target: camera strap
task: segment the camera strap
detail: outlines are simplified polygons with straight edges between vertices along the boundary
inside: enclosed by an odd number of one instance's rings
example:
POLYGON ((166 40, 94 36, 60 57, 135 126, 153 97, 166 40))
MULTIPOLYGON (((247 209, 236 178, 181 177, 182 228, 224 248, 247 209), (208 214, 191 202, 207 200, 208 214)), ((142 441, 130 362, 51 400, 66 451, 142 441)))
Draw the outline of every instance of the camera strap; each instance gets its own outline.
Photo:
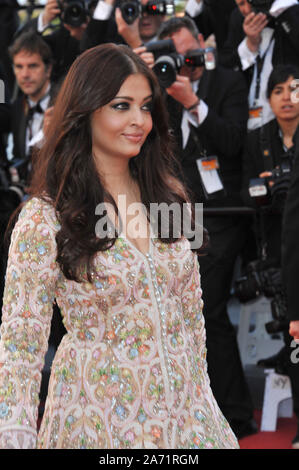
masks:
MULTIPOLYGON (((270 130, 269 126, 261 126, 259 134, 259 139, 260 149, 262 153, 263 159, 263 163, 264 171, 272 171, 274 163, 273 160, 273 156, 271 148, 270 130)), ((256 230, 259 235, 257 237, 257 244, 260 258, 264 260, 267 259, 267 240, 265 228, 267 215, 267 211, 261 209, 257 215, 257 224, 260 228, 256 230)))

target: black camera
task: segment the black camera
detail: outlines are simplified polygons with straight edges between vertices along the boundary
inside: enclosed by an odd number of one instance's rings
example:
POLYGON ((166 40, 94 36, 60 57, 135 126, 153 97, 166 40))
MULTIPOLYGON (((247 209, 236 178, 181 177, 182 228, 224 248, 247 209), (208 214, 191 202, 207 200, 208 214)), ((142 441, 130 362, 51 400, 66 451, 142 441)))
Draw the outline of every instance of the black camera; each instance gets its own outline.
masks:
POLYGON ((267 297, 273 297, 276 293, 281 291, 282 286, 281 277, 281 272, 280 268, 272 267, 269 261, 255 260, 248 264, 248 265, 243 276, 235 281, 234 293, 240 302, 244 303, 259 297, 263 294, 267 297))
POLYGON ((282 282, 281 272, 280 268, 271 266, 271 261, 255 260, 248 265, 243 276, 236 280, 234 286, 234 295, 242 304, 255 299, 262 295, 268 298, 271 298, 271 310, 273 321, 267 323, 265 327, 268 333, 271 334, 277 333, 282 331, 288 327, 287 310, 287 304, 286 297, 282 282))
POLYGON ((253 10, 257 13, 262 12, 260 13, 268 14, 271 7, 274 1, 275 0, 247 0, 250 5, 252 6, 253 10))
POLYGON ((289 325, 289 321, 287 315, 287 301, 285 293, 282 292, 275 295, 271 302, 271 311, 273 320, 265 324, 266 331, 270 334, 278 333, 288 329, 289 325))
POLYGON ((272 174, 270 177, 251 179, 249 186, 249 193, 252 198, 254 198, 258 206, 270 206, 275 210, 280 212, 283 210, 290 182, 292 171, 294 156, 294 150, 290 149, 281 156, 281 164, 272 170, 272 174), (273 185, 269 185, 270 181, 274 183, 273 185))
POLYGON ((58 4, 61 11, 60 17, 63 23, 65 23, 71 26, 78 27, 85 23, 89 14, 89 11, 84 0, 64 0, 63 2, 59 1, 58 4))
POLYGON ((150 0, 146 5, 142 5, 139 0, 123 0, 120 4, 120 8, 123 18, 127 24, 131 24, 144 12, 150 15, 173 15, 175 11, 175 6, 172 0, 150 0))
POLYGON ((125 20, 127 24, 131 24, 141 15, 142 11, 142 6, 139 0, 133 0, 129 1, 125 1, 121 2, 120 7, 123 19, 125 20))
POLYGON ((167 55, 161 55, 155 62, 153 69, 157 76, 162 88, 168 88, 176 79, 177 74, 183 66, 193 67, 192 68, 204 66, 208 70, 212 70, 216 67, 215 48, 207 48, 205 49, 198 49, 191 51, 184 56, 176 52, 172 52, 167 55))

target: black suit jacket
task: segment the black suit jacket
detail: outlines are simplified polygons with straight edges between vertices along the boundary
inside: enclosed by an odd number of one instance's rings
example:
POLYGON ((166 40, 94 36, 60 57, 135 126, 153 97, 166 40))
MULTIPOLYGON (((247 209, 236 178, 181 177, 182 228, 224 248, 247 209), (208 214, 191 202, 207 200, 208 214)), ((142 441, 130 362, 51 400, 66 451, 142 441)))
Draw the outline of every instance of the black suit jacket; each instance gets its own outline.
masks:
POLYGON ((197 16, 193 18, 198 28, 200 33, 202 33, 205 39, 212 34, 214 33, 218 51, 221 50, 227 38, 229 30, 229 23, 231 12, 236 9, 236 5, 235 0, 204 0, 204 4, 202 13, 197 16))
POLYGON ((197 94, 209 106, 209 112, 204 122, 198 127, 191 126, 208 155, 217 155, 220 163, 220 172, 227 196, 207 201, 204 194, 196 162, 200 155, 194 138, 190 135, 186 148, 182 148, 181 119, 183 110, 182 105, 168 95, 167 100, 170 117, 170 124, 177 143, 177 150, 182 166, 187 185, 194 194, 195 202, 205 202, 205 206, 232 206, 241 204, 240 192, 241 188, 241 158, 246 130, 248 115, 247 88, 242 74, 218 66, 214 71, 205 71, 201 78, 197 94))
MULTIPOLYGON (((290 64, 299 65, 299 4, 287 9, 277 18, 272 20, 272 25, 274 28, 274 37, 275 41, 272 62, 273 66, 280 64, 290 64)), ((225 44, 219 56, 219 63, 227 67, 241 70, 241 64, 237 49, 239 45, 245 37, 243 29, 243 24, 244 18, 238 10, 234 10, 231 15, 229 35, 225 44)), ((252 76, 252 68, 245 72, 250 75, 246 79, 249 81, 252 76)))
POLYGON ((83 35, 80 46, 82 51, 96 46, 100 44, 106 43, 125 44, 125 42, 121 35, 119 35, 114 17, 114 12, 108 20, 97 20, 92 18, 89 23, 83 35))
POLYGON ((26 115, 25 111, 26 107, 25 103, 26 101, 25 97, 22 93, 14 102, 11 107, 11 129, 13 136, 13 152, 14 160, 20 160, 26 158, 25 146, 26 126, 26 115))
POLYGON ((229 21, 229 29, 227 37, 225 42, 219 53, 218 59, 220 64, 224 66, 241 70, 241 64, 238 52, 238 48, 239 44, 244 40, 245 34, 243 28, 243 24, 244 18, 239 9, 240 8, 235 8, 231 13, 229 21))
POLYGON ((282 268, 283 278, 287 294, 288 308, 288 315, 290 320, 299 320, 298 293, 299 265, 299 250, 298 246, 299 238, 299 130, 297 130, 295 142, 296 147, 295 158, 291 182, 289 189, 283 218, 282 239, 282 268))
POLYGON ((19 23, 19 19, 17 7, 18 7, 18 2, 15 0, 8 1, 0 1, 0 42, 1 46, 0 51, 0 61, 4 68, 6 83, 9 88, 10 93, 12 94, 15 81, 14 73, 12 68, 11 61, 10 56, 9 58, 8 48, 11 44, 13 40, 14 35, 18 27, 19 23))
MULTIPOLYGON (((14 160, 22 160, 26 158, 25 144, 26 128, 26 100, 25 96, 21 93, 16 100, 12 103, 11 107, 10 116, 10 128, 13 135, 13 152, 14 160)), ((53 98, 57 94, 57 89, 55 85, 51 84, 50 94, 50 98, 49 107, 53 98)))

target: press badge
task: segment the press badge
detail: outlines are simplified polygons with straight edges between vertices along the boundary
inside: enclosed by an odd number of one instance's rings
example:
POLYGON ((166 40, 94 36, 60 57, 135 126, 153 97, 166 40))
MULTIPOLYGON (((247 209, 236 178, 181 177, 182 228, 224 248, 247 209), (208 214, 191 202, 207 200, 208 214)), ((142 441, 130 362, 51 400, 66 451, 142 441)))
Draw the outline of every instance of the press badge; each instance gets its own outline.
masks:
POLYGON ((258 119, 262 117, 262 114, 263 108, 260 106, 256 107, 254 107, 249 109, 249 118, 252 119, 258 119))
POLYGON ((257 106, 249 109, 249 117, 247 125, 249 130, 252 130, 260 126, 262 122, 262 119, 263 109, 261 106, 257 106))
POLYGON ((210 195, 216 192, 224 190, 224 189, 219 173, 219 164, 218 159, 215 155, 210 157, 206 157, 202 158, 196 160, 197 165, 206 194, 210 195))

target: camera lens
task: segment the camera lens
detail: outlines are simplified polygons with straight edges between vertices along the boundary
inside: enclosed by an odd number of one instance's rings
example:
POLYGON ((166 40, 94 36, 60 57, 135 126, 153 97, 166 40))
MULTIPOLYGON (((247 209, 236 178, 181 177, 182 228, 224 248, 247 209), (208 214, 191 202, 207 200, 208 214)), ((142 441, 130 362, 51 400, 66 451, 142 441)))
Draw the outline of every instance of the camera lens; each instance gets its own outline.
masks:
POLYGON ((72 1, 66 6, 63 12, 62 18, 64 23, 68 24, 75 27, 81 26, 86 20, 86 14, 85 7, 83 2, 76 1, 72 1))
POLYGON ((74 6, 70 8, 69 14, 75 19, 78 19, 80 15, 82 10, 76 5, 74 5, 74 6))
POLYGON ((125 12, 128 17, 132 17, 135 13, 135 7, 132 5, 130 4, 126 6, 125 11, 125 12))
POLYGON ((140 5, 136 1, 133 1, 129 2, 123 2, 120 6, 121 11, 123 19, 125 20, 127 24, 131 24, 138 18, 140 11, 140 5))
POLYGON ((175 61, 172 57, 168 56, 161 56, 155 63, 155 64, 153 68, 154 72, 155 72, 160 84, 163 88, 167 88, 176 80, 176 76, 177 70, 175 61))

